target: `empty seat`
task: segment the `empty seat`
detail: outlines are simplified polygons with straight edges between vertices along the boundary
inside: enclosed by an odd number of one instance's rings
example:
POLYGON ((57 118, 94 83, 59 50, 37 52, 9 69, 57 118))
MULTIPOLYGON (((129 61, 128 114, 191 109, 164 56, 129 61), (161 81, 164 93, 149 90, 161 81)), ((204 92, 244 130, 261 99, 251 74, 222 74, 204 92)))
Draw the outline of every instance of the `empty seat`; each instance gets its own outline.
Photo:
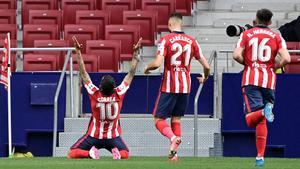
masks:
POLYGON ((132 59, 133 48, 133 44, 137 42, 140 36, 140 30, 139 26, 135 25, 107 25, 106 28, 105 39, 108 40, 121 40, 121 55, 120 60, 123 61, 127 61, 132 59))
POLYGON ((10 9, 16 9, 16 2, 18 1, 14 0, 0 0, 0 9, 7 9, 5 10, 10 9))
POLYGON ((102 9, 105 10, 111 11, 110 24, 123 24, 123 11, 135 10, 135 0, 124 0, 120 1, 112 0, 102 0, 102 9))
MULTIPOLYGON (((89 72, 98 72, 98 59, 96 55, 82 54, 82 56, 85 66, 86 71, 89 72)), ((74 70, 78 71, 79 69, 78 68, 77 55, 75 54, 72 55, 73 61, 73 70, 74 70)), ((68 64, 67 70, 69 70, 70 65, 68 64)))
POLYGON ((193 0, 176 0, 176 2, 175 11, 181 13, 182 15, 189 16, 191 15, 192 6, 193 0))
POLYGON ((92 54, 97 56, 98 58, 98 72, 118 72, 119 68, 120 51, 121 45, 121 41, 117 40, 89 40, 86 42, 86 46, 87 54, 92 54))
POLYGON ((16 10, 11 10, 5 9, 7 10, 1 9, 0 10, 0 24, 16 24, 16 10))
MULTIPOLYGON (((11 70, 13 73, 16 69, 16 63, 15 65, 16 59, 16 52, 12 51, 11 54, 11 70)), ((13 48, 17 47, 17 42, 16 40, 12 40, 10 41, 11 45, 11 48, 13 48)), ((4 39, 0 39, 0 48, 4 48, 4 41, 5 41, 4 39)), ((0 65, 2 64, 2 60, 3 54, 0 54, 0 65)))
POLYGON ((142 10, 151 11, 157 11, 158 13, 158 25, 157 30, 160 32, 164 31, 168 31, 168 19, 170 14, 174 12, 175 8, 175 1, 173 0, 142 0, 142 10))
POLYGON ((58 9, 57 6, 57 1, 55 0, 23 0, 22 3, 22 24, 28 24, 29 18, 29 10, 53 10, 58 9))
POLYGON ((23 35, 23 47, 33 47, 34 45, 34 40, 51 40, 49 39, 55 40, 59 39, 58 32, 58 26, 56 25, 36 25, 26 24, 25 26, 24 24, 23 35))
POLYGON ((56 55, 46 54, 33 54, 29 53, 24 55, 23 66, 23 70, 26 71, 56 71, 57 69, 57 57, 56 55))
POLYGON ((63 23, 66 24, 75 24, 76 22, 76 11, 79 10, 95 10, 95 0, 62 0, 63 19, 63 23))
POLYGON ((58 30, 61 31, 62 29, 62 16, 61 11, 57 10, 30 10, 29 13, 29 24, 51 24, 58 25, 58 30))
POLYGON ((86 45, 85 45, 87 40, 97 40, 98 38, 98 26, 92 25, 65 25, 65 29, 64 36, 65 40, 68 40, 70 46, 73 46, 72 36, 76 36, 79 42, 79 43, 83 44, 83 48, 82 50, 85 54, 85 49, 86 45))
POLYGON ((124 11, 123 16, 123 23, 127 25, 139 25, 140 27, 140 36, 143 37, 142 44, 145 45, 150 45, 150 46, 154 45, 156 35, 157 19, 157 13, 152 11, 124 11))
MULTIPOLYGON (((34 47, 42 48, 46 48, 63 47, 68 47, 69 45, 68 41, 64 40, 35 40, 34 43, 34 47)), ((65 55, 66 55, 66 52, 60 51, 37 51, 34 53, 43 54, 49 54, 56 55, 58 59, 57 61, 58 63, 58 68, 59 70, 63 67, 65 55)))
POLYGON ((16 40, 16 31, 17 29, 15 24, 0 24, 0 39, 5 39, 7 33, 10 33, 10 38, 14 40, 15 38, 16 40))
POLYGON ((105 26, 109 24, 109 20, 110 12, 106 11, 92 10, 85 10, 83 11, 76 11, 76 24, 81 24, 81 25, 85 24, 92 25, 98 25, 99 27, 99 32, 98 39, 104 39, 105 37, 105 26))

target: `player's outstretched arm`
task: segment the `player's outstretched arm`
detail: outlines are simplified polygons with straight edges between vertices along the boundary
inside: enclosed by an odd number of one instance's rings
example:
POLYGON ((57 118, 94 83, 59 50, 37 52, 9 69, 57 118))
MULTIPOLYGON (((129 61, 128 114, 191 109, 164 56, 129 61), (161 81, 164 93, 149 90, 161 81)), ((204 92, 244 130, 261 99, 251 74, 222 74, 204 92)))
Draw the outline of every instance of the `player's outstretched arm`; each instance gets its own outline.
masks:
POLYGON ((197 79, 198 79, 200 83, 204 83, 208 78, 210 74, 210 66, 206 58, 204 57, 202 57, 202 58, 198 60, 201 65, 203 66, 204 72, 204 77, 197 77, 197 79))
POLYGON ((244 61, 243 54, 244 48, 238 47, 234 50, 233 56, 234 60, 235 60, 239 63, 243 65, 244 65, 244 61))
POLYGON ((161 66, 163 62, 164 58, 165 57, 161 55, 157 55, 155 60, 152 62, 147 66, 146 67, 144 71, 145 74, 149 74, 151 72, 149 71, 155 70, 161 66))
POLYGON ((142 39, 141 37, 138 42, 133 46, 134 51, 131 63, 131 67, 128 73, 125 77, 123 81, 127 83, 129 85, 130 85, 135 75, 138 62, 140 61, 139 51, 141 47, 141 43, 142 39))
POLYGON ((278 51, 278 52, 281 57, 281 58, 275 65, 275 69, 281 68, 285 66, 285 65, 290 63, 291 62, 291 58, 289 53, 287 49, 283 48, 278 51))
POLYGON ((91 81, 90 77, 86 71, 83 59, 82 60, 81 48, 82 46, 78 41, 74 35, 72 38, 72 39, 74 43, 74 47, 76 48, 77 58, 78 65, 79 69, 80 75, 84 83, 86 84, 90 82, 91 82, 91 81))

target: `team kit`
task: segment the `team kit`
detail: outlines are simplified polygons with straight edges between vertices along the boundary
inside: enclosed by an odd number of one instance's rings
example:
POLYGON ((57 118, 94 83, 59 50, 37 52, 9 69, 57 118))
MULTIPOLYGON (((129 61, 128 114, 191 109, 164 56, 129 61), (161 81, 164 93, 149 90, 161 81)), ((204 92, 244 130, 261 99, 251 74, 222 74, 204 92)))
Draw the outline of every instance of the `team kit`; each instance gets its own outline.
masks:
MULTIPOLYGON (((273 32, 269 27, 273 14, 270 10, 266 9, 257 10, 256 18, 253 22, 253 27, 238 33, 239 39, 234 50, 233 57, 236 61, 244 66, 241 85, 241 89, 244 97, 245 117, 246 124, 251 128, 255 128, 255 135, 257 154, 255 161, 255 166, 263 166, 267 135, 267 122, 273 122, 275 118, 272 110, 275 103, 276 75, 276 69, 283 67, 290 62, 290 57, 284 40, 279 33, 273 32), (275 61, 275 57, 279 54, 282 58, 275 61)), ((169 18, 168 25, 170 32, 164 36, 159 40, 155 59, 145 67, 144 73, 149 74, 163 65, 164 69, 160 89, 153 112, 154 124, 158 132, 160 133, 170 141, 168 159, 172 161, 178 161, 179 159, 181 139, 181 119, 184 115, 187 109, 189 94, 191 90, 191 83, 190 68, 192 59, 196 59, 203 68, 203 74, 197 78, 200 84, 204 84, 210 74, 210 67, 197 40, 182 31, 182 15, 178 13, 172 13, 169 18), (166 121, 170 117, 170 124, 166 121)), ((130 86, 135 74, 138 63, 141 61, 139 51, 141 44, 141 38, 133 47, 134 50, 129 72, 125 77, 121 84, 117 85, 113 77, 109 75, 102 77, 100 84, 94 85, 85 69, 81 53, 81 46, 76 39, 76 37, 72 37, 76 48, 80 74, 89 96, 92 114, 86 134, 81 137, 70 149, 68 154, 68 158, 86 158, 99 159, 100 155, 98 150, 104 148, 111 152, 114 159, 129 159, 129 149, 121 136, 122 132, 120 124, 120 115, 124 98, 130 86)))

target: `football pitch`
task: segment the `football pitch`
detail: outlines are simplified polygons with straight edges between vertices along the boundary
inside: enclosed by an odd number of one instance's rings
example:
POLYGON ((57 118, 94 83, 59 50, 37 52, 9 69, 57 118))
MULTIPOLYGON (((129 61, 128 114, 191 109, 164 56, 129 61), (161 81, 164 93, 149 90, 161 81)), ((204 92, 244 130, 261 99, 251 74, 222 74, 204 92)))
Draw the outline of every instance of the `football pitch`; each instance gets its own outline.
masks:
MULTIPOLYGON (((254 168, 254 158, 222 158, 224 157, 216 158, 193 158, 183 157, 177 162, 172 162, 168 161, 165 157, 132 157, 128 160, 119 160, 117 161, 107 157, 104 157, 99 160, 83 159, 79 159, 55 158, 22 158, 14 159, 0 158, 0 169, 249 169, 254 168)), ((300 169, 300 159, 267 158, 266 161, 265 169, 300 169)))

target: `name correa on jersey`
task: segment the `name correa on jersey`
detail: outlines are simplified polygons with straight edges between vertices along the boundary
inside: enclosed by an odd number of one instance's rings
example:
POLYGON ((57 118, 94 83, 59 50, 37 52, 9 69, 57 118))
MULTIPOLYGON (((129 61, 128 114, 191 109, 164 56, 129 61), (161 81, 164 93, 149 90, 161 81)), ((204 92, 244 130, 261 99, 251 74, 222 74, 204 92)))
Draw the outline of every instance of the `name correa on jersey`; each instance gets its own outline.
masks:
POLYGON ((103 95, 95 85, 91 82, 84 85, 89 95, 91 106, 92 112, 92 116, 88 128, 87 133, 92 137, 99 139, 111 139, 120 136, 121 132, 121 128, 119 124, 120 113, 122 106, 123 100, 127 91, 129 86, 126 82, 122 82, 122 84, 117 87, 112 95, 108 97, 103 95))
POLYGON ((244 70, 243 75, 242 86, 251 85, 272 89, 274 90, 276 85, 276 75, 274 71, 275 65, 275 59, 277 54, 280 49, 285 48, 286 50, 286 44, 284 40, 280 34, 274 32, 268 28, 255 27, 242 33, 236 47, 240 48, 244 48, 244 70))
POLYGON ((190 93, 191 84, 190 69, 190 63, 192 58, 194 57, 198 60, 204 57, 202 51, 198 42, 192 37, 181 32, 173 32, 164 36, 160 39, 157 51, 157 55, 164 56, 164 70, 162 82, 161 87, 161 92, 172 93, 190 93))

